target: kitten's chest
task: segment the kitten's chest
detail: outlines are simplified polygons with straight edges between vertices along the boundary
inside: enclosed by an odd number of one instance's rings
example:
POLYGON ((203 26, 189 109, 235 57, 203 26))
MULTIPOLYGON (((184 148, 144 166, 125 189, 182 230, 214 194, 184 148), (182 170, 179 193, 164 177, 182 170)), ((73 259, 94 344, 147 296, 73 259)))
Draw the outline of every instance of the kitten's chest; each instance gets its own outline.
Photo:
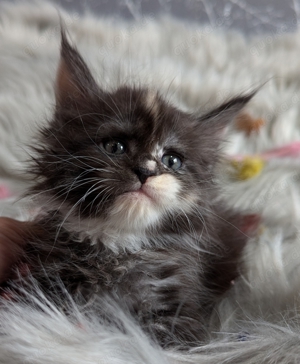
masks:
MULTIPOLYGON (((38 282, 46 295, 53 293, 57 296, 62 282, 65 287, 75 301, 85 305, 91 303, 98 297, 112 297, 123 308, 130 311, 139 321, 143 328, 163 344, 173 342, 174 338, 185 333, 183 340, 188 341, 198 339, 203 339, 205 323, 207 321, 218 294, 210 292, 205 281, 205 268, 207 264, 206 257, 186 248, 147 248, 134 252, 115 253, 104 246, 96 246, 87 241, 77 241, 66 234, 61 236, 56 241, 49 235, 49 239, 43 239, 42 244, 32 243, 27 247, 27 260, 32 274, 38 282)), ((58 299, 59 304, 63 303, 58 299)))
POLYGON ((40 283, 49 287, 49 279, 54 281, 59 277, 73 297, 81 297, 87 302, 93 297, 107 293, 111 294, 117 299, 121 301, 131 310, 137 311, 144 307, 155 308, 155 310, 169 310, 173 306, 189 298, 195 300, 203 288, 201 272, 201 268, 204 264, 200 257, 183 249, 164 249, 146 248, 136 252, 128 252, 116 253, 103 246, 99 247, 91 245, 88 241, 78 242, 68 238, 61 241, 57 240, 55 244, 44 241, 37 251, 34 245, 29 246, 27 252, 28 261, 31 267, 31 272, 40 283))

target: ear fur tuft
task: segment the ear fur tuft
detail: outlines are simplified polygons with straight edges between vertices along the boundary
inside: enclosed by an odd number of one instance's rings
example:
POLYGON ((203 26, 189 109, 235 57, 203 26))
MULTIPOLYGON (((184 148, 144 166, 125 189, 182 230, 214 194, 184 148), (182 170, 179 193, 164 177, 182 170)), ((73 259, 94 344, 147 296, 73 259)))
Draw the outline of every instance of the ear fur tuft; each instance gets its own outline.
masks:
POLYGON ((55 93, 56 97, 56 105, 60 107, 68 107, 69 105, 73 106, 75 102, 79 105, 81 101, 86 99, 96 93, 99 89, 88 67, 75 47, 71 46, 67 38, 66 32, 61 24, 61 46, 60 59, 57 72, 55 93))
POLYGON ((222 129, 226 127, 238 114, 247 104, 254 96, 257 93, 258 89, 255 90, 247 94, 237 96, 225 102, 219 106, 200 117, 199 120, 202 124, 206 122, 209 126, 222 129))

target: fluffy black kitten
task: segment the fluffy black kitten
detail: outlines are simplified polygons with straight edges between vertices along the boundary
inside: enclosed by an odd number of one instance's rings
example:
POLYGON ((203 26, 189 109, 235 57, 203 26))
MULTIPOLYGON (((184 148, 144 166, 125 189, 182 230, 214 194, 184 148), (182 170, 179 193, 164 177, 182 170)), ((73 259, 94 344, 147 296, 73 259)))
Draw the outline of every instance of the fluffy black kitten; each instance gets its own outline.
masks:
POLYGON ((81 304, 91 303, 94 297, 108 295, 130 310, 145 330, 163 345, 198 343, 206 338, 209 319, 215 304, 237 275, 237 263, 246 239, 240 228, 241 217, 218 202, 218 191, 213 182, 215 165, 220 155, 219 148, 221 131, 253 96, 238 96, 203 116, 183 113, 152 90, 124 86, 112 92, 106 92, 97 85, 84 61, 75 48, 70 45, 63 33, 62 38, 61 55, 56 84, 56 109, 52 120, 41 132, 34 170, 37 182, 31 191, 38 206, 42 206, 42 213, 35 219, 36 235, 28 247, 26 259, 34 276, 46 292, 55 291, 58 276, 75 300, 81 304))

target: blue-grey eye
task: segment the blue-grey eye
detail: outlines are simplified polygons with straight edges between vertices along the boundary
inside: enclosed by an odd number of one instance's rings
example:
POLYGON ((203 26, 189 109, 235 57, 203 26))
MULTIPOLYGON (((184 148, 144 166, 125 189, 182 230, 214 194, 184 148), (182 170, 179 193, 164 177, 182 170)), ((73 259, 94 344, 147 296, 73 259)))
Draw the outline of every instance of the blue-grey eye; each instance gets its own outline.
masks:
POLYGON ((162 158, 162 163, 166 165, 169 169, 170 168, 174 170, 178 170, 182 165, 182 162, 180 158, 179 157, 175 155, 171 155, 165 154, 162 158))
POLYGON ((124 153, 126 148, 125 149, 125 145, 122 143, 121 142, 112 140, 113 141, 108 141, 103 143, 103 146, 107 153, 112 154, 119 155, 124 153))

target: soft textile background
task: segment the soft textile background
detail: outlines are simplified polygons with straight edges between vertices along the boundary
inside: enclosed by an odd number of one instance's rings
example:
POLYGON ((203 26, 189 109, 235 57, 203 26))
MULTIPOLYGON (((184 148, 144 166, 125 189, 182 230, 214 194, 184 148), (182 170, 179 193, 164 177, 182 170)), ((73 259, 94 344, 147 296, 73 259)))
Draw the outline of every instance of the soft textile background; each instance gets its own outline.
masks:
MULTIPOLYGON (((259 134, 248 137, 233 130, 223 150, 229 154, 259 153, 300 139, 300 33, 246 36, 236 31, 224 31, 221 20, 205 27, 192 23, 184 23, 167 16, 156 18, 142 16, 137 20, 130 22, 90 15, 80 16, 76 13, 66 13, 60 10, 71 38, 91 68, 100 85, 108 89, 124 83, 136 83, 159 89, 162 94, 181 108, 202 113, 231 96, 263 85, 246 110, 253 116, 263 118, 266 123, 259 134)), ((271 347, 293 334, 294 345, 289 342, 281 347, 282 363, 290 363, 284 356, 289 352, 298 359, 299 330, 281 322, 292 318, 295 325, 298 306, 300 255, 299 223, 300 219, 300 198, 299 193, 300 159, 276 159, 267 164, 260 175, 246 181, 238 181, 230 177, 226 163, 220 169, 220 180, 224 189, 224 197, 231 204, 251 213, 262 214, 263 220, 257 236, 251 240, 245 253, 242 278, 236 282, 216 313, 216 325, 221 324, 219 339, 226 332, 235 334, 226 338, 231 343, 227 353, 224 348, 224 358, 241 355, 246 351, 255 358, 251 362, 268 362, 256 358, 263 344, 270 355, 277 355, 271 347), (240 350, 241 342, 247 342, 252 334, 254 340, 240 350), (251 325, 252 320, 269 323, 251 325)), ((0 214, 24 218, 31 213, 24 202, 11 203, 25 190, 29 183, 25 170, 37 127, 51 117, 54 100, 53 86, 59 51, 59 27, 57 10, 51 5, 43 2, 37 5, 21 2, 17 5, 1 4, 0 10, 0 177, 2 184, 9 187, 11 196, 0 201, 0 214)), ((24 355, 30 363, 40 363, 43 354, 28 357, 22 351, 26 345, 19 344, 30 330, 32 336, 27 351, 35 344, 35 332, 43 336, 42 326, 29 328, 24 309, 17 307, 17 311, 1 317, 12 337, 5 345, 7 359, 0 359, 0 363, 18 363, 24 355), (21 356, 10 359, 17 346, 21 356), (19 324, 21 316, 24 320, 19 331, 13 331, 19 324)), ((109 350, 113 345, 113 333, 99 326, 93 329, 99 342, 99 335, 112 340, 107 346, 101 341, 101 350, 109 350)), ((61 357, 54 363, 76 362, 72 355, 62 349, 61 357)), ((131 362, 148 362, 146 358, 133 360, 134 346, 127 351, 131 362)), ((41 322, 58 325, 64 323, 54 315, 48 323, 44 317, 41 322)), ((208 358, 200 357, 199 363, 214 362, 212 352, 208 358)), ((92 335, 84 338, 93 347, 94 339, 92 335)), ((83 346, 80 352, 83 358, 88 357, 83 346)), ((77 346, 70 340, 69 347, 77 346)), ((50 336, 59 334, 46 331, 50 336)), ((80 333, 76 339, 81 342, 80 333)), ((245 359, 236 362, 245 363, 245 359)))

